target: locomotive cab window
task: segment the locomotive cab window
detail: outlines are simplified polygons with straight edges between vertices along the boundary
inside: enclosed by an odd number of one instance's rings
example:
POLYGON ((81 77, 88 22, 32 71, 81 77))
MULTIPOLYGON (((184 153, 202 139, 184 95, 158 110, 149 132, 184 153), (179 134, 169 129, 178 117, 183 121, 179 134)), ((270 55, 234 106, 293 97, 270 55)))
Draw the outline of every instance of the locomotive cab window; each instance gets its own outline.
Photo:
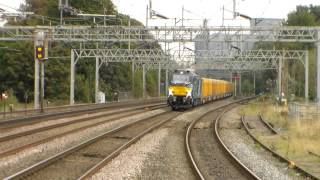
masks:
POLYGON ((189 84, 190 82, 189 76, 188 75, 180 74, 174 74, 172 80, 172 82, 170 83, 175 84, 189 84))

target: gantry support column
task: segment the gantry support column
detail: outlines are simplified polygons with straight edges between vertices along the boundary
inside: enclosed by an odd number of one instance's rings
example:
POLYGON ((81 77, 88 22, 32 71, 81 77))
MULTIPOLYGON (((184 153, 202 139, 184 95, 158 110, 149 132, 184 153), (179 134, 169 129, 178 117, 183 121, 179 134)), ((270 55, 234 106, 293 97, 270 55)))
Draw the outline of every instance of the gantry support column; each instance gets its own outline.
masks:
POLYGON ((316 90, 317 94, 317 98, 316 100, 319 104, 320 100, 320 31, 318 31, 317 34, 318 41, 317 41, 316 45, 317 49, 316 47, 317 51, 317 88, 316 86, 317 92, 316 90))
POLYGON ((166 96, 168 96, 168 69, 166 69, 165 74, 165 86, 166 96))
POLYGON ((143 80, 143 98, 146 98, 146 85, 145 70, 145 64, 143 64, 142 67, 143 73, 142 74, 143 78, 142 76, 143 80))
POLYGON ((309 74, 309 58, 308 51, 306 51, 305 60, 305 100, 308 101, 309 84, 309 76, 308 78, 309 74))
POLYGON ((254 96, 256 93, 256 74, 254 70, 253 73, 253 86, 254 86, 253 88, 254 92, 254 96))
POLYGON ((279 58, 279 62, 278 73, 278 96, 281 97, 282 89, 282 63, 283 59, 281 58, 279 58))
POLYGON ((234 95, 236 98, 237 94, 237 80, 238 74, 237 77, 234 78, 234 95))
POLYGON ((95 66, 96 64, 95 71, 95 103, 99 103, 99 74, 100 62, 99 57, 96 57, 96 62, 95 66))
POLYGON ((158 75, 158 97, 162 96, 161 95, 161 65, 159 62, 158 75))
POLYGON ((134 90, 135 76, 135 66, 133 60, 132 63, 132 94, 134 94, 134 90))
POLYGON ((71 56, 70 71, 70 105, 73 105, 74 103, 74 92, 75 86, 74 88, 75 84, 75 64, 76 66, 75 55, 73 48, 71 51, 71 56))
POLYGON ((242 85, 241 87, 242 83, 242 75, 240 71, 239 76, 239 96, 242 96, 242 85))

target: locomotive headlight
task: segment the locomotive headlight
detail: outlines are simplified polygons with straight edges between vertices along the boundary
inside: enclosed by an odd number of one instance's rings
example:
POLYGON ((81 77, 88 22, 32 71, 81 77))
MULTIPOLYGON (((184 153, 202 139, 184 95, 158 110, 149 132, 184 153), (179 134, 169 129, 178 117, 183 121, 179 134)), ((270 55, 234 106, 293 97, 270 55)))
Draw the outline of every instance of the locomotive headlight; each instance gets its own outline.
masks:
POLYGON ((171 88, 169 88, 168 91, 168 96, 173 96, 173 92, 171 88))
POLYGON ((186 97, 191 97, 191 91, 187 91, 187 93, 186 97))

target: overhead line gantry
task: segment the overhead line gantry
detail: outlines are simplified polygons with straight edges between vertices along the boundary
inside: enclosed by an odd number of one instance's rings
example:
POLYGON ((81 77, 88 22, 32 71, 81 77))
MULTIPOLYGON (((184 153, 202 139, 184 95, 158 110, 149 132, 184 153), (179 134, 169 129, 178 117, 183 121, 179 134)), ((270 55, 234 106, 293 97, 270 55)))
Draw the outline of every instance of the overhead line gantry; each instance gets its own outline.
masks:
MULTIPOLYGON (((166 43, 183 42, 200 42, 204 41, 211 42, 282 42, 291 43, 295 42, 304 43, 313 43, 316 45, 317 55, 317 100, 320 100, 320 40, 320 27, 289 27, 285 26, 279 27, 189 27, 185 26, 179 27, 159 26, 149 27, 140 27, 133 26, 129 27, 119 26, 98 26, 94 27, 88 26, 6 26, 0 28, 0 41, 27 41, 35 39, 35 32, 45 32, 47 41, 80 42, 162 42, 166 43)), ((232 63, 240 63, 235 61, 232 63)), ((214 62, 219 64, 219 61, 214 62)), ((247 62, 242 62, 247 64, 247 62)))

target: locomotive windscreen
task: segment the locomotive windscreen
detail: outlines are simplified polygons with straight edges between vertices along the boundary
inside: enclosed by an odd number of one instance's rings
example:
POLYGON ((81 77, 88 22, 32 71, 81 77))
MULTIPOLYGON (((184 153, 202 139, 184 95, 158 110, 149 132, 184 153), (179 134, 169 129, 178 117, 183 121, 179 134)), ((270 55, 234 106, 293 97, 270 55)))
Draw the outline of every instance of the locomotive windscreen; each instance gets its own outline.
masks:
POLYGON ((183 74, 173 74, 173 75, 172 83, 175 84, 185 84, 190 83, 189 75, 183 74))

